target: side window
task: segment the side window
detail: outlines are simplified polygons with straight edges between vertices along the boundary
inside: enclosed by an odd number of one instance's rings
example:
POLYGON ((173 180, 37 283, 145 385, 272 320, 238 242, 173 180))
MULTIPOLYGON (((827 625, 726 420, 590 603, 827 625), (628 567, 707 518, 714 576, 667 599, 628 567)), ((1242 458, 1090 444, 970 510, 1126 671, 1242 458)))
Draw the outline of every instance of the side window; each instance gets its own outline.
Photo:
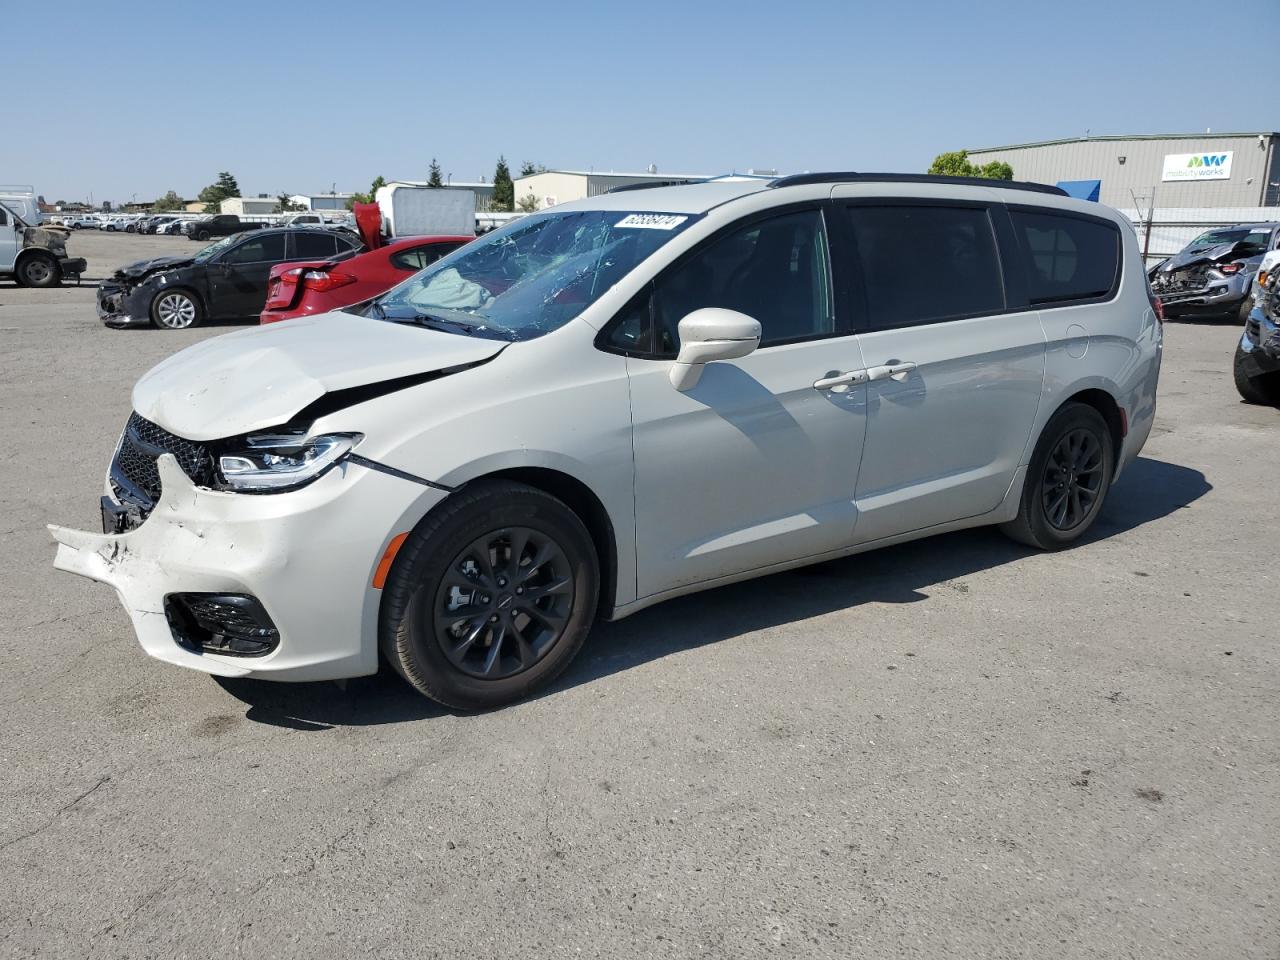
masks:
POLYGON ((221 262, 235 264, 245 264, 263 262, 280 262, 284 260, 285 237, 283 232, 266 236, 255 236, 222 255, 221 262))
POLYGON ((1101 221, 1041 212, 1010 210, 1015 232, 1027 253, 1030 304, 1035 305, 1055 304, 1106 297, 1112 292, 1116 282, 1120 259, 1120 234, 1115 226, 1101 221))
POLYGON ((1004 287, 992 224, 985 208, 912 205, 847 206, 853 230, 870 329, 884 329, 923 324, 1001 312, 1005 307, 1004 287))
MULTIPOLYGON (((678 321, 694 310, 706 307, 720 307, 739 311, 760 321, 763 346, 828 335, 836 331, 831 302, 828 249, 822 214, 817 210, 805 210, 751 223, 714 240, 657 279, 649 306, 657 338, 654 352, 669 356, 678 352, 678 321)), ((632 321, 623 321, 633 335, 639 335, 632 321)))
POLYGON ((6 210, 0 205, 0 226, 8 225, 8 219, 6 210))
POLYGON ((398 252, 390 258, 392 266, 397 269, 409 272, 416 272, 430 265, 459 248, 462 244, 454 243, 438 243, 431 245, 398 252))
POLYGON ((335 255, 337 251, 335 239, 330 234, 300 230, 292 234, 294 245, 294 259, 327 259, 335 255))

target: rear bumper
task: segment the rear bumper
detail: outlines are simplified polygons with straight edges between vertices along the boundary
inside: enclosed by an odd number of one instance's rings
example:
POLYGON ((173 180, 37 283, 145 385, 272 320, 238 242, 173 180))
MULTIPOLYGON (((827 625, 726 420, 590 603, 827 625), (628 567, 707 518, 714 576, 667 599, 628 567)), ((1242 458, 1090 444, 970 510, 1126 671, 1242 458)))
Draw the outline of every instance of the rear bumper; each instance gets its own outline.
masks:
POLYGON ((147 655, 166 662, 220 676, 309 681, 368 675, 377 671, 377 616, 382 593, 371 586, 373 572, 392 536, 407 529, 447 494, 353 464, 340 465, 307 487, 289 493, 255 496, 215 491, 193 485, 170 453, 158 460, 163 493, 144 524, 124 534, 98 534, 52 526, 49 530, 59 545, 53 566, 112 586, 131 619, 137 638, 147 655), (256 600, 279 631, 279 643, 262 656, 239 656, 197 651, 176 634, 167 609, 174 594, 248 595, 256 600))

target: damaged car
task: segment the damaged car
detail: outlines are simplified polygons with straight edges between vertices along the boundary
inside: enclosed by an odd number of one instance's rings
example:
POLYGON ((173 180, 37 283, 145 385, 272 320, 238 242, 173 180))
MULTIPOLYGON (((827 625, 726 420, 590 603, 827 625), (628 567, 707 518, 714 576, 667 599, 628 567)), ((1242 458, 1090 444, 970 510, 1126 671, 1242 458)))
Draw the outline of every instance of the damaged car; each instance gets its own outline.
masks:
POLYGON ((257 318, 264 308, 271 268, 281 263, 331 258, 364 249, 359 238, 345 231, 274 228, 231 235, 206 246, 192 256, 167 256, 125 265, 99 284, 97 295, 97 315, 106 326, 116 328, 151 325, 168 330, 188 329, 208 320, 257 318))
POLYGON ((1233 361, 1233 375, 1236 388, 1244 401, 1253 404, 1280 406, 1280 251, 1270 251, 1262 261, 1255 281, 1252 309, 1245 323, 1242 335, 1236 346, 1233 361))
POLYGON ((1066 549, 1093 529, 1115 480, 1140 453, 1153 424, 1163 336, 1132 227, 1116 212, 1043 185, 943 177, 838 173, 633 190, 557 205, 473 240, 365 304, 210 338, 168 358, 140 379, 101 492, 102 533, 52 526, 56 567, 112 586, 148 655, 220 677, 312 681, 374 674, 382 661, 425 696, 460 710, 497 707, 544 688, 570 665, 597 619, 616 620, 678 595, 917 538, 988 524, 1037 549, 1066 549), (899 252, 927 248, 929 276, 903 289, 899 252))
POLYGON ((1264 253, 1280 246, 1280 223, 1256 223, 1214 229, 1201 234, 1177 254, 1152 268, 1149 277, 1153 293, 1159 297, 1167 317, 1198 316, 1236 317, 1242 322, 1248 317, 1252 304, 1252 282, 1264 253))
POLYGON ((67 229, 46 225, 32 226, 5 205, 0 204, 0 278, 12 278, 21 286, 42 288, 58 286, 65 277, 79 277, 87 267, 85 259, 67 256, 66 244, 68 235, 67 229))

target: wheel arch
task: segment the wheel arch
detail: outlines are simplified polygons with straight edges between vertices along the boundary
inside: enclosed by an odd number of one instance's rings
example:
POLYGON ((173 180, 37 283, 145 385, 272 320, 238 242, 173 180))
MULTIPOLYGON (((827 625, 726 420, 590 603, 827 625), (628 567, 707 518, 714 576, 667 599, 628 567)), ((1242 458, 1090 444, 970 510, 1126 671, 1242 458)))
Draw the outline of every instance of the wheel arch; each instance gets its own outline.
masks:
POLYGON ((207 300, 200 290, 192 282, 184 281, 160 286, 156 286, 149 299, 147 305, 149 314, 153 309, 156 301, 162 295, 176 291, 190 294, 194 298, 204 315, 204 319, 211 319, 207 300))
POLYGON ((1080 403, 1095 409, 1105 420, 1111 433, 1115 467, 1118 473, 1120 464, 1124 439, 1127 429, 1125 416, 1119 403, 1110 391, 1094 386, 1076 391, 1062 401, 1054 411, 1053 416, 1069 403, 1080 403))
POLYGON ((533 487, 559 499, 575 513, 586 527, 592 539, 600 566, 600 594, 597 606, 597 617, 608 617, 615 604, 618 570, 617 544, 612 520, 603 503, 593 490, 579 479, 554 468, 535 466, 520 466, 502 469, 473 478, 468 484, 486 480, 509 480, 533 487))

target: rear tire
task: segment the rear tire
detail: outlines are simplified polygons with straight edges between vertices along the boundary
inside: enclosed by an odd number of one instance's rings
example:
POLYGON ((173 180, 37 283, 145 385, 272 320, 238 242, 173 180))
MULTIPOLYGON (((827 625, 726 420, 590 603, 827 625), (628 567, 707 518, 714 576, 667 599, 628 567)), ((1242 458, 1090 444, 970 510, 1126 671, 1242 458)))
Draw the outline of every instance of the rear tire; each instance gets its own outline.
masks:
POLYGON ((52 256, 41 252, 27 255, 18 266, 15 275, 16 282, 24 287, 47 288, 59 285, 61 278, 61 267, 52 256))
POLYGON ((1273 406, 1280 406, 1280 372, 1274 372, 1251 377, 1245 370, 1245 360, 1248 355, 1237 342, 1233 362, 1233 376, 1236 388, 1240 396, 1246 403, 1273 406))
POLYGON ((1247 323, 1253 307, 1254 299, 1250 293, 1246 295, 1237 309, 1232 316, 1242 327, 1247 323))
POLYGON ((195 233, 195 239, 199 241, 204 241, 208 240, 210 236, 208 231, 201 230, 195 233))
POLYGON ((448 707, 466 710, 490 709, 522 699, 557 678, 578 653, 594 620, 599 590, 599 565, 592 539, 579 517, 562 502, 537 488, 505 481, 479 481, 452 495, 411 532, 396 557, 385 586, 379 625, 380 650, 396 671, 422 694, 448 707))
POLYGON ((1060 550, 1079 540, 1091 527, 1100 513, 1115 472, 1115 453, 1111 431, 1101 413, 1087 404, 1072 402, 1063 406, 1047 423, 1034 450, 1027 472, 1018 513, 1014 520, 1001 526, 1002 531, 1014 540, 1042 550, 1060 550))

